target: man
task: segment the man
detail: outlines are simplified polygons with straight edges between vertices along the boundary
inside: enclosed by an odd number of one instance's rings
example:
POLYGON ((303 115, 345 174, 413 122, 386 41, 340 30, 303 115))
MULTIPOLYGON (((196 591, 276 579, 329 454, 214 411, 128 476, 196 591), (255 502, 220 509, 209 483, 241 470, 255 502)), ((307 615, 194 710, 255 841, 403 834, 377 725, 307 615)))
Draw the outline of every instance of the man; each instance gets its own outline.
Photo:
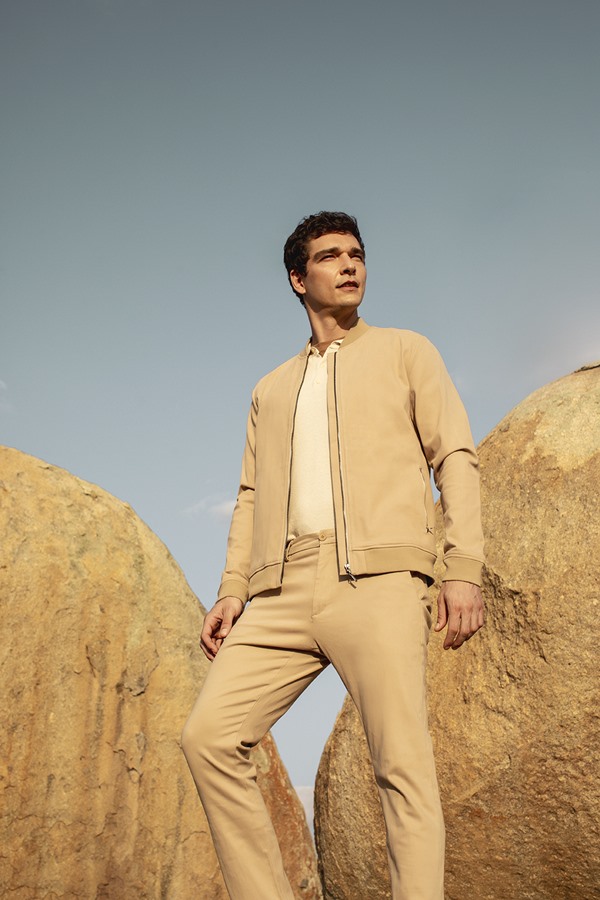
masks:
POLYGON ((479 586, 483 546, 479 507, 478 463, 464 409, 435 348, 422 336, 406 331, 368 327, 357 315, 366 284, 364 245, 355 219, 343 213, 322 212, 304 219, 286 242, 284 257, 290 284, 306 309, 312 333, 305 349, 262 379, 253 391, 240 486, 229 535, 226 566, 217 602, 205 618, 200 646, 213 664, 183 733, 183 747, 206 812, 228 891, 233 900, 292 899, 275 835, 256 782, 249 751, 321 671, 332 662, 356 704, 365 729, 385 817, 393 900, 443 900, 444 829, 426 712, 425 665, 431 614, 427 591, 436 558, 430 470, 441 493, 445 525, 445 577, 438 601, 437 632, 448 626, 443 647, 457 649, 483 625, 483 603, 479 586))

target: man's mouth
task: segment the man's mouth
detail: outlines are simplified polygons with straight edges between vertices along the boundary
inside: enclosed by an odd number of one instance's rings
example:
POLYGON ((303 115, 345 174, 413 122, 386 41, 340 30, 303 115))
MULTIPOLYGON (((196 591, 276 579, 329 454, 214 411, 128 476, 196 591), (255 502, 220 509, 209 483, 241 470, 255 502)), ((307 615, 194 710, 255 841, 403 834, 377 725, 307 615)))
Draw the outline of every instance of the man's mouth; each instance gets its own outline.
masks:
POLYGON ((358 287, 358 282, 354 280, 348 280, 338 285, 338 288, 350 288, 357 289, 358 287))

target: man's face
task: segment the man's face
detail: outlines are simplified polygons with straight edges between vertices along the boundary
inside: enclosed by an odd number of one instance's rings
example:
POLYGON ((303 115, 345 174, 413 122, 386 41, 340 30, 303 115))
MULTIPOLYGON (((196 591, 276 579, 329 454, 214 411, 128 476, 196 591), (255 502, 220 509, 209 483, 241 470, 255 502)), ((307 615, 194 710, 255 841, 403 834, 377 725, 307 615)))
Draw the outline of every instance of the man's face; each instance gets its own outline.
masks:
POLYGON ((329 233, 309 241, 306 274, 302 275, 293 270, 290 274, 293 287, 302 297, 306 306, 315 312, 327 310, 351 309, 359 306, 362 300, 366 284, 366 269, 364 252, 355 237, 348 233, 329 233))

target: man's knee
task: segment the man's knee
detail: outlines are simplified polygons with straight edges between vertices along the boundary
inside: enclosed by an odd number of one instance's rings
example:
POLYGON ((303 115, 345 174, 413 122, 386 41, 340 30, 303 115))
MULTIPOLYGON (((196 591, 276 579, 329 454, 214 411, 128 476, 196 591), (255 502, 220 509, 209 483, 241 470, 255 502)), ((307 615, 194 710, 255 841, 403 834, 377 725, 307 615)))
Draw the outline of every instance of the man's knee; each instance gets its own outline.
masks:
POLYGON ((200 715, 196 713, 192 713, 185 724, 181 736, 181 744, 183 752, 192 770, 228 767, 228 760, 241 754, 245 756, 245 748, 220 721, 218 716, 200 715))
POLYGON ((222 742, 219 738, 218 731, 211 722, 209 718, 192 713, 185 724, 181 736, 181 745, 184 754, 189 763, 206 761, 218 754, 222 742))
POLYGON ((189 762, 193 755, 194 755, 199 744, 197 730, 190 716, 185 724, 181 736, 181 744, 182 750, 186 758, 189 762))

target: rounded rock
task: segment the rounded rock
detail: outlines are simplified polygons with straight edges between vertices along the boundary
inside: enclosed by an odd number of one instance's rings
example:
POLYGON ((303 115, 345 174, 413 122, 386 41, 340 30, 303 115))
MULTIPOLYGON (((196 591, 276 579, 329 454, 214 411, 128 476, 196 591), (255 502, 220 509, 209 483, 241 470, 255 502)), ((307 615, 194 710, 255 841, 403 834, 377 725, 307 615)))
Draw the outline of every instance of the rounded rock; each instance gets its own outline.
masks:
MULTIPOLYGON (((15 450, 0 447, 0 499, 2 630, 0 669, 3 697, 0 713, 0 784, 1 788, 0 879, 4 893, 18 900, 99 898, 149 900, 181 900, 196 896, 212 900, 227 897, 205 818, 180 747, 180 732, 209 666, 197 645, 203 610, 167 549, 126 503, 60 469, 15 450)), ((304 813, 269 736, 253 751, 260 785, 274 820, 290 880, 297 898, 321 897, 314 852, 304 813)))
MULTIPOLYGON (((434 743, 447 831, 446 900, 548 900, 590 900, 599 896, 600 877, 600 701, 596 619, 600 605, 600 506, 600 366, 595 363, 540 389, 517 406, 480 445, 483 514, 487 563, 483 578, 488 617, 485 628, 457 652, 443 652, 441 635, 430 638, 428 673, 430 726, 434 743)), ((326 899, 390 898, 383 818, 360 723, 352 702, 347 698, 321 760, 315 795, 315 830, 326 899)))

